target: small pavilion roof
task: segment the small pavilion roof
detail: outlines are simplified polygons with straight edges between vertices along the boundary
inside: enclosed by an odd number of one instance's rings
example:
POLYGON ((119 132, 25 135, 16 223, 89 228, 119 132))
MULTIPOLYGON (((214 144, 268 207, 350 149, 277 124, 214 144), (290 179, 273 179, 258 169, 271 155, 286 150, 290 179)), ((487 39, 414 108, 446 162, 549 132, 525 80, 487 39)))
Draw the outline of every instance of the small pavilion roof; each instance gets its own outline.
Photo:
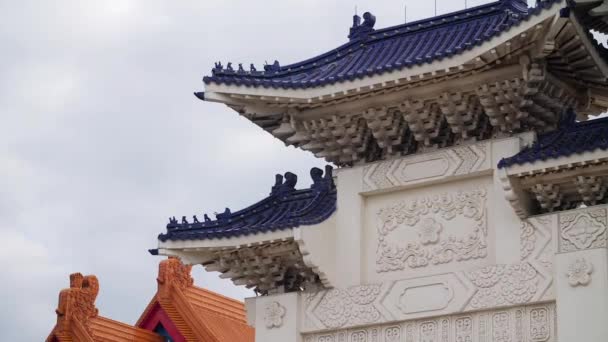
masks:
POLYGON ((99 289, 99 284, 95 276, 87 276, 77 273, 70 275, 70 288, 61 291, 57 311, 57 322, 46 342, 96 341, 118 341, 162 342, 168 340, 157 331, 160 324, 176 342, 204 341, 209 342, 230 342, 235 341, 254 342, 254 329, 247 324, 243 303, 195 286, 191 274, 191 266, 187 266, 174 257, 160 262, 158 276, 158 290, 134 326, 119 322, 99 315, 95 302, 99 289))
MULTIPOLYGON (((332 176, 332 167, 327 165, 325 175, 321 169, 314 168, 310 171, 313 182, 310 188, 296 190, 297 176, 289 172, 284 175, 277 175, 275 184, 269 196, 262 200, 240 211, 232 212, 227 208, 225 212, 217 215, 217 220, 211 220, 205 214, 205 219, 200 223, 195 215, 192 222, 188 222, 184 216, 180 224, 174 217, 167 226, 167 232, 159 235, 159 240, 163 242, 170 240, 199 240, 234 237, 292 228, 304 225, 315 225, 329 218, 335 212, 337 195, 332 176)), ((156 250, 149 251, 154 255, 156 250)))
POLYGON ((422 20, 377 30, 374 29, 375 17, 369 13, 364 14, 363 24, 360 17, 355 16, 348 43, 319 56, 295 64, 280 66, 278 62, 265 66, 264 71, 251 70, 247 72, 241 65, 236 71, 230 64, 226 69, 218 62, 211 75, 202 80, 207 84, 241 85, 250 87, 283 88, 307 88, 351 80, 398 70, 420 64, 429 63, 459 54, 483 43, 553 6, 558 0, 547 0, 538 2, 538 6, 529 9, 525 0, 501 0, 487 4, 422 20))
POLYGON ((569 121, 565 121, 558 130, 539 136, 537 141, 531 146, 524 149, 517 154, 511 157, 502 159, 497 166, 500 168, 508 167, 514 165, 519 165, 574 155, 599 150, 603 151, 608 150, 608 117, 580 122, 574 122, 575 115, 571 113, 569 121))

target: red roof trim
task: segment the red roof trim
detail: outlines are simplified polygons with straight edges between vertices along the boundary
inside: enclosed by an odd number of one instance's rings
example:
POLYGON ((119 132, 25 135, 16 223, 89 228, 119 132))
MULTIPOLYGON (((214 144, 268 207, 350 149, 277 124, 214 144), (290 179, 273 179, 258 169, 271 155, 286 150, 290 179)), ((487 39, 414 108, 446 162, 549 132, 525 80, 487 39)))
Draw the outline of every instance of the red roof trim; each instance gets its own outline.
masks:
POLYGON ((153 307, 141 321, 138 326, 140 328, 151 331, 155 330, 159 323, 163 326, 170 336, 175 342, 187 342, 185 338, 179 331, 175 325, 171 320, 167 314, 162 308, 158 302, 156 302, 153 307))

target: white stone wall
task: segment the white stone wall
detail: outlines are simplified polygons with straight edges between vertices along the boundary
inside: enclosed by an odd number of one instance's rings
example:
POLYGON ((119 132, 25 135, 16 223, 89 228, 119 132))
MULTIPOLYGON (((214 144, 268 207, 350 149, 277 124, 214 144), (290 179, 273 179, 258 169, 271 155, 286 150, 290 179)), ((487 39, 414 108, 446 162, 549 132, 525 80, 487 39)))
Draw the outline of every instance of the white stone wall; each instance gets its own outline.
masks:
POLYGON ((608 296, 607 205, 537 216, 521 220, 507 200, 495 166, 501 157, 516 154, 530 138, 528 134, 521 137, 494 140, 340 170, 337 171, 338 211, 330 221, 332 226, 306 232, 306 226, 296 236, 310 266, 322 271, 329 288, 324 290, 262 297, 248 301, 248 311, 253 309, 257 341, 353 342, 410 341, 440 342, 481 341, 558 341, 608 341, 608 296), (275 312, 284 312, 282 324, 269 326, 264 315, 269 304, 275 312))

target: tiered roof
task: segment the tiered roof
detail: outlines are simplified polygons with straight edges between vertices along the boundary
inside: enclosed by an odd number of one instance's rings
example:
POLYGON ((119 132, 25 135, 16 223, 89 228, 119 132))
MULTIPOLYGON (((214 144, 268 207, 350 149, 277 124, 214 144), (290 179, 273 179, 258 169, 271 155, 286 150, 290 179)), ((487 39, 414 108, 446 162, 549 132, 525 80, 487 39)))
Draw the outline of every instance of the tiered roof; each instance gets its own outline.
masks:
POLYGON ((525 148, 517 154, 511 157, 502 159, 498 164, 498 168, 513 166, 511 165, 531 163, 575 155, 598 150, 603 151, 608 150, 608 118, 597 119, 581 122, 574 122, 574 115, 572 115, 570 121, 565 121, 563 125, 556 131, 539 136, 537 140, 532 146, 525 148))
POLYGON ((375 17, 369 13, 364 14, 364 22, 360 24, 360 18, 355 16, 349 42, 322 55, 300 62, 280 67, 278 62, 266 66, 264 71, 250 70, 246 72, 242 66, 235 71, 230 63, 226 69, 218 63, 210 76, 203 78, 206 84, 212 83, 253 87, 292 88, 307 88, 342 82, 385 73, 427 63, 430 63, 459 54, 481 44, 540 13, 558 0, 542 1, 538 7, 528 8, 526 1, 520 0, 503 0, 431 18, 377 30, 374 29, 375 17))
POLYGON ((308 189, 295 189, 298 177, 289 171, 284 176, 276 174, 276 181, 269 196, 258 202, 244 209, 234 212, 227 208, 224 213, 218 214, 216 220, 212 220, 205 214, 203 223, 194 215, 193 222, 188 222, 185 216, 180 223, 173 217, 167 226, 167 232, 159 235, 159 241, 227 238, 292 228, 302 226, 318 224, 328 218, 336 210, 336 190, 333 182, 331 166, 327 166, 324 176, 322 169, 314 168, 310 171, 313 183, 308 189))
POLYGON ((544 0, 529 8, 524 0, 502 0, 406 24, 380 29, 375 28, 376 18, 369 13, 354 18, 347 43, 319 56, 282 67, 278 61, 261 71, 217 63, 210 76, 204 78, 205 93, 197 93, 198 97, 207 101, 224 103, 286 144, 300 148, 339 166, 349 166, 527 131, 546 133, 555 130, 566 109, 573 107, 581 119, 608 110, 608 51, 592 37, 590 29, 602 30, 608 15, 598 10, 597 1, 584 1, 544 0))
POLYGON ((191 266, 185 266, 177 259, 171 258, 159 264, 158 290, 134 327, 99 315, 94 303, 99 289, 96 276, 83 276, 79 273, 71 274, 70 279, 70 289, 61 290, 57 312, 57 323, 46 342, 83 341, 92 342, 96 341, 117 342, 125 341, 158 342, 166 341, 167 336, 174 342, 203 341, 214 342, 254 341, 254 331, 246 322, 243 303, 225 297, 195 286, 190 275, 191 266))

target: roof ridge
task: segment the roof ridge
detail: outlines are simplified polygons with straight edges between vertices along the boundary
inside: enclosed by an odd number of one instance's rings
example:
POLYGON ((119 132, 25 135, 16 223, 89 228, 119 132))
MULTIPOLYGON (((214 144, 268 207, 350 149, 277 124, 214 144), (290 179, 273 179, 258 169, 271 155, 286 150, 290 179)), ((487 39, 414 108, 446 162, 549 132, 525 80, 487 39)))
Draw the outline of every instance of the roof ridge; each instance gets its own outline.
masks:
POLYGON ((605 118, 594 119, 581 122, 565 123, 558 129, 552 132, 546 133, 538 136, 537 140, 530 146, 524 148, 516 154, 510 157, 501 159, 497 168, 501 168, 544 160, 559 158, 587 152, 592 152, 598 149, 603 150, 608 150, 608 117, 605 118))
MULTIPOLYGON (((230 62, 225 70, 221 63, 217 63, 210 76, 202 78, 205 84, 213 83, 242 86, 282 88, 301 88, 317 86, 361 78, 449 57, 472 48, 538 14, 564 0, 546 0, 538 3, 537 7, 530 7, 522 0, 502 0, 411 22, 374 30, 375 17, 366 11, 367 19, 361 24, 359 16, 354 17, 350 41, 320 55, 283 66, 276 60, 274 64, 265 66, 265 71, 257 71, 253 65, 250 71, 245 71, 240 64, 238 71, 233 69, 230 62), (436 32, 435 44, 428 44, 429 38, 425 36, 426 32, 436 32), (411 40, 428 42, 417 48, 411 48, 411 40), (449 35, 445 32, 451 30, 466 31, 466 34, 449 35), (353 57, 356 61, 350 62, 353 57)), ((205 97, 199 92, 199 98, 205 97)))
POLYGON ((224 299, 232 304, 241 308, 245 306, 243 302, 212 291, 208 290, 204 288, 194 285, 189 288, 189 290, 196 291, 202 291, 211 296, 211 298, 219 298, 224 299))
MULTIPOLYGON (((181 240, 195 238, 209 239, 222 237, 248 235, 262 231, 275 231, 305 225, 312 225, 320 223, 329 217, 335 210, 336 187, 333 181, 332 166, 326 165, 325 172, 318 168, 312 168, 310 174, 313 181, 312 185, 306 189, 295 189, 297 182, 297 176, 290 172, 275 177, 275 183, 271 190, 270 195, 252 205, 233 213, 228 207, 222 214, 216 214, 216 220, 211 220, 205 213, 203 222, 193 215, 193 222, 189 222, 184 215, 180 224, 174 216, 167 225, 167 232, 158 236, 159 240, 163 242, 169 240, 181 240)), ((150 253, 155 254, 158 250, 150 250, 150 253)))
POLYGON ((506 5, 512 2, 521 2, 521 0, 500 0, 471 7, 456 11, 446 13, 436 16, 425 18, 410 22, 391 26, 380 29, 373 32, 370 34, 379 33, 383 33, 383 31, 388 31, 405 28, 412 26, 419 26, 423 24, 428 23, 432 25, 424 28, 430 28, 447 24, 443 19, 455 17, 466 14, 468 16, 461 18, 457 18, 457 20, 464 19, 468 19, 485 14, 482 12, 475 14, 468 15, 471 12, 480 11, 484 9, 488 9, 486 13, 499 10, 505 9, 506 5))
POLYGON ((134 326, 102 316, 94 317, 90 322, 91 327, 94 336, 99 336, 99 333, 116 335, 119 334, 125 334, 131 336, 136 336, 141 339, 143 338, 147 341, 161 341, 161 337, 154 332, 134 326))

